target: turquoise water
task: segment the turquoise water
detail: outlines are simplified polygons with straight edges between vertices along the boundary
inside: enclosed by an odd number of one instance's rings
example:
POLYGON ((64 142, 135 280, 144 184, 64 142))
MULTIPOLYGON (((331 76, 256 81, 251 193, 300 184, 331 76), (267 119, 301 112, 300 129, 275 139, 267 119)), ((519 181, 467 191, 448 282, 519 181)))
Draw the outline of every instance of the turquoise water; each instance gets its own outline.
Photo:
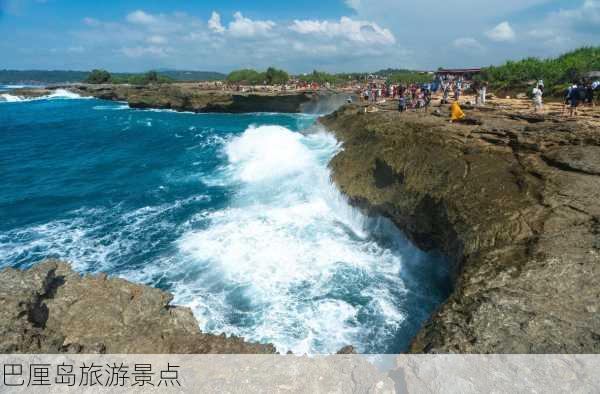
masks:
POLYGON ((315 125, 314 115, 260 114, 232 115, 131 110, 126 104, 79 98, 63 91, 53 97, 27 101, 2 95, 11 102, 0 102, 0 215, 0 265, 26 268, 49 256, 69 260, 79 272, 103 272, 167 290, 175 294, 175 303, 191 307, 203 331, 241 335, 250 340, 274 343, 280 352, 331 353, 350 343, 368 353, 392 353, 404 350, 417 329, 446 296, 448 280, 441 261, 416 249, 384 219, 369 219, 350 207, 330 182, 327 163, 340 147, 334 137, 315 125))

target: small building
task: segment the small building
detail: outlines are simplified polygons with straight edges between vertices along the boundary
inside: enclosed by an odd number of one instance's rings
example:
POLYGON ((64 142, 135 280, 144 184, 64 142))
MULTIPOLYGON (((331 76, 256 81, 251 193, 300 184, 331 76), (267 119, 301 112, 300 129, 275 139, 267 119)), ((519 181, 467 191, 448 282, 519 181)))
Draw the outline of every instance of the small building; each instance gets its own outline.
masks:
POLYGON ((482 69, 480 68, 474 68, 452 69, 447 69, 441 68, 435 72, 436 76, 441 77, 445 77, 452 76, 455 78, 461 77, 465 80, 472 80, 473 76, 481 73, 482 69))
POLYGON ((586 78, 591 79, 600 79, 600 71, 592 71, 585 74, 586 78))

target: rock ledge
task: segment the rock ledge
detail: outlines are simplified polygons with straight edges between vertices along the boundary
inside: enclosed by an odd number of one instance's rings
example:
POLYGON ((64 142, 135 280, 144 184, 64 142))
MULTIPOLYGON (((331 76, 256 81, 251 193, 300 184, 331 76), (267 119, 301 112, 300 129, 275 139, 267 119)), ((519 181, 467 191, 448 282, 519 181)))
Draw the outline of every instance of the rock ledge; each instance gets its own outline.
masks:
POLYGON ((149 354, 178 353, 276 353, 273 346, 245 342, 243 338, 220 336, 202 333, 198 328, 198 324, 189 308, 170 306, 172 296, 160 290, 114 278, 107 278, 106 274, 80 276, 65 263, 53 260, 49 260, 24 271, 8 268, 0 272, 0 353, 145 353, 149 354))

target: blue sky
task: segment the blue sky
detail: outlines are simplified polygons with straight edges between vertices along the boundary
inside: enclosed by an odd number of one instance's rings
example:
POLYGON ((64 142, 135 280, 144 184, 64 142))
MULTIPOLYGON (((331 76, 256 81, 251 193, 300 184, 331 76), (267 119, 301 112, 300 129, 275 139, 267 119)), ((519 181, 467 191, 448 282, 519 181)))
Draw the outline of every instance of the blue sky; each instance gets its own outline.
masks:
POLYGON ((90 1, 78 0, 0 0, 0 68, 32 69, 79 69, 104 68, 114 71, 142 71, 155 68, 210 70, 226 72, 241 67, 265 68, 272 65, 296 72, 308 72, 316 68, 331 71, 365 71, 391 67, 400 68, 433 69, 440 67, 482 66, 527 56, 552 56, 580 46, 600 44, 600 0, 412 0, 305 0, 301 1, 247 0, 164 0, 90 1))

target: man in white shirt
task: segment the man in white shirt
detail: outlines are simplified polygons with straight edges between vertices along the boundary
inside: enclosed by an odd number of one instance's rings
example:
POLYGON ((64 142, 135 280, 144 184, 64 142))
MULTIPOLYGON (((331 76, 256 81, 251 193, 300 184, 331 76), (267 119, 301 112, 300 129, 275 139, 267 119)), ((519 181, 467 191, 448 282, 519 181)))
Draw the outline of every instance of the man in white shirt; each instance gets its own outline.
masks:
POLYGON ((533 96, 534 110, 535 113, 543 113, 543 98, 542 100, 543 93, 541 85, 538 85, 538 86, 534 88, 532 92, 533 96))

